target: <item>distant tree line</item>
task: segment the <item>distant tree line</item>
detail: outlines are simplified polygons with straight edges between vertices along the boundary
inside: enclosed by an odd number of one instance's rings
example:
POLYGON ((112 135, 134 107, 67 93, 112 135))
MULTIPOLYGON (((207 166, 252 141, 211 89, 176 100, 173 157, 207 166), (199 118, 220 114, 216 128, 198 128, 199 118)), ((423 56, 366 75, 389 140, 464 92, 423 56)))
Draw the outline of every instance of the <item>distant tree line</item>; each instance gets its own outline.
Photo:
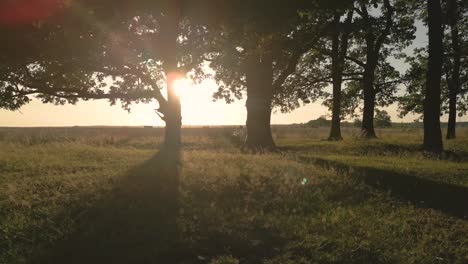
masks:
POLYGON ((159 106, 156 113, 167 123, 163 150, 176 158, 181 142, 181 103, 173 85, 178 78, 188 77, 198 82, 208 77, 214 78, 220 87, 213 96, 229 103, 246 95, 247 121, 247 136, 242 149, 251 152, 275 151, 276 147, 271 131, 270 118, 274 109, 286 112, 321 98, 331 111, 330 140, 342 140, 340 121, 349 116, 353 116, 362 108, 361 137, 376 138, 375 126, 390 122, 380 108, 398 102, 401 116, 411 113, 422 114, 424 123, 424 150, 438 154, 443 151, 440 115, 447 112, 449 116, 447 139, 455 138, 456 116, 463 116, 468 108, 467 65, 467 2, 460 0, 268 0, 221 1, 217 0, 167 0, 35 1, 19 0, 0 2, 0 34, 4 36, 0 46, 0 107, 15 111, 35 97, 43 102, 56 104, 75 103, 79 100, 107 99, 112 105, 120 101, 127 110, 132 103, 156 100, 159 106), (421 21, 428 30, 428 46, 407 52, 415 37, 416 21, 421 21), (389 62, 392 57, 405 60, 410 68, 402 74, 389 62), (163 87, 167 87, 165 96, 162 91, 163 87))

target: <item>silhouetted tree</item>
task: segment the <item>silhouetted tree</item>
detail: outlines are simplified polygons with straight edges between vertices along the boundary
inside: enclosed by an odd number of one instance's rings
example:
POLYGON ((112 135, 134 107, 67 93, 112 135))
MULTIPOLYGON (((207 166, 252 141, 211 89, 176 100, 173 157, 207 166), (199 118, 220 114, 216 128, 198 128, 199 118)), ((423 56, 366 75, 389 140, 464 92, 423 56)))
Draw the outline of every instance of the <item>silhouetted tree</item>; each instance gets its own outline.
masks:
POLYGON ((376 105, 383 107, 395 101, 398 86, 401 81, 399 73, 390 63, 386 61, 389 56, 398 52, 410 44, 415 35, 414 16, 410 10, 412 3, 400 0, 395 1, 350 1, 339 5, 334 14, 338 11, 343 14, 339 17, 331 14, 331 25, 340 24, 341 39, 331 30, 321 38, 320 44, 314 47, 307 57, 311 59, 300 65, 301 69, 294 76, 293 84, 301 89, 313 100, 321 97, 325 98, 324 104, 332 110, 333 123, 330 135, 331 140, 338 134, 339 120, 344 116, 356 117, 355 111, 364 100, 364 116, 367 123, 363 122, 363 136, 371 138, 376 136, 373 128, 374 110, 376 105), (310 90, 311 84, 317 86, 317 82, 326 83, 332 83, 334 87, 331 94, 325 90, 319 90, 325 85, 319 85, 310 90), (341 82, 346 84, 345 89, 341 89, 341 82))
MULTIPOLYGON (((179 41, 190 31, 195 29, 186 22, 186 13, 190 12, 182 6, 182 1, 142 1, 75 1, 58 9, 57 13, 39 21, 35 18, 20 25, 4 22, 1 29, 6 33, 14 33, 7 43, 1 43, 3 50, 13 51, 18 44, 23 45, 25 52, 18 59, 9 53, 3 53, 4 67, 0 68, 3 82, 0 90, 1 106, 10 109, 15 109, 30 101, 30 96, 35 95, 44 102, 61 104, 93 99, 109 99, 112 105, 119 99, 127 110, 131 103, 156 99, 159 104, 158 113, 166 123, 164 149, 180 149, 181 118, 180 101, 173 88, 175 79, 184 77, 186 73, 203 61, 193 54, 182 54, 183 48, 187 41, 179 41), (160 93, 165 82, 167 90, 167 98, 160 93)), ((13 7, 6 5, 3 9, 13 7)))
POLYGON ((334 26, 332 36, 332 48, 331 52, 332 70, 333 96, 331 129, 330 131, 329 140, 342 140, 340 124, 341 122, 341 115, 342 109, 341 96, 342 90, 341 88, 343 80, 343 73, 345 65, 345 58, 347 55, 349 38, 352 30, 353 9, 347 12, 345 21, 342 24, 340 21, 342 14, 337 11, 334 15, 333 24, 334 26))
POLYGON ((218 99, 224 99, 229 103, 235 98, 240 99, 246 91, 247 99, 246 103, 247 113, 247 137, 242 149, 248 151, 259 152, 275 150, 276 148, 271 132, 270 123, 272 108, 277 104, 281 107, 288 104, 287 98, 293 93, 283 92, 283 85, 291 74, 295 72, 297 65, 303 56, 310 48, 315 39, 309 29, 307 37, 303 34, 307 26, 300 23, 309 19, 310 14, 300 12, 302 6, 308 6, 307 1, 295 1, 291 2, 277 1, 241 1, 230 5, 232 11, 235 15, 223 20, 222 25, 212 25, 210 38, 213 45, 212 49, 207 52, 207 59, 215 73, 214 77, 220 86, 214 97, 218 99))
MULTIPOLYGON (((57 16, 55 21, 51 22, 43 21, 40 26, 32 24, 18 25, 2 25, 0 30, 6 34, 10 33, 7 41, 0 44, 3 51, 0 56, 2 63, 0 70, 0 96, 3 108, 14 110, 29 102, 33 96, 45 103, 63 104, 68 103, 75 103, 79 100, 102 99, 109 99, 112 105, 118 100, 122 100, 123 106, 127 107, 130 102, 147 101, 154 97, 155 91, 138 85, 118 86, 123 80, 108 79, 108 69, 102 68, 100 72, 91 70, 98 68, 101 64, 93 60, 97 51, 98 36, 91 28, 86 28, 87 32, 94 36, 92 41, 85 35, 72 25, 79 22, 73 18, 59 19, 57 16)), ((65 11, 62 16, 69 15, 65 11)))
MULTIPOLYGON (((462 0, 455 3, 449 2, 443 6, 445 12, 441 13, 445 16, 441 19, 447 23, 448 30, 445 30, 443 38, 443 51, 441 89, 441 114, 445 113, 449 114, 449 119, 447 133, 447 139, 453 138, 455 135, 456 116, 463 116, 468 111, 468 100, 467 95, 468 89, 463 89, 467 84, 467 69, 466 65, 468 61, 466 49, 468 45, 468 33, 466 23, 467 17, 460 18, 460 14, 466 13, 466 6, 462 4, 462 0), (456 27, 449 24, 454 23, 453 18, 457 19, 457 14, 453 14, 453 4, 457 4, 459 9, 457 13, 462 22, 457 22, 456 27), (458 36, 455 41, 452 36, 458 36)), ((408 115, 408 113, 423 114, 427 72, 428 56, 428 52, 427 47, 414 49, 412 56, 405 54, 406 60, 410 67, 403 78, 406 89, 405 94, 399 98, 400 116, 408 115)), ((421 18, 427 25, 427 12, 421 12, 421 18)))
POLYGON ((390 127, 392 126, 391 118, 387 111, 383 110, 376 109, 375 116, 375 127, 385 128, 390 127))
POLYGON ((456 127, 457 105, 457 97, 460 92, 460 75, 461 53, 459 30, 460 12, 459 1, 455 0, 448 0, 447 5, 447 10, 446 14, 448 25, 449 25, 450 35, 451 56, 452 60, 451 71, 447 75, 447 79, 449 99, 449 112, 447 134, 447 139, 452 139, 456 137, 456 127))
POLYGON ((374 111, 376 103, 376 95, 387 85, 382 85, 389 82, 381 82, 381 85, 376 84, 376 71, 381 63, 383 63, 393 50, 399 50, 410 44, 414 36, 415 27, 413 22, 414 17, 409 8, 410 4, 405 1, 399 1, 384 0, 380 1, 357 1, 357 5, 354 11, 359 15, 355 23, 358 27, 358 31, 354 34, 355 44, 353 49, 347 58, 362 69, 362 78, 361 82, 363 91, 364 104, 362 126, 362 137, 371 138, 377 137, 374 130, 374 111))

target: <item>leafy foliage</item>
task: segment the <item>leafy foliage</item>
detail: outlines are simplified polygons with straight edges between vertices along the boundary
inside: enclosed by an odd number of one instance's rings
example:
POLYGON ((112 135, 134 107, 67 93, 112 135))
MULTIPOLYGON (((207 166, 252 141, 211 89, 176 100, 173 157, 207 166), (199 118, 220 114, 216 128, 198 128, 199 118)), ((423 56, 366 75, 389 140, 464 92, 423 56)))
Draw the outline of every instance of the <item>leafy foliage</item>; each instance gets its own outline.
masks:
POLYGON ((391 118, 387 111, 383 110, 376 109, 375 118, 375 126, 380 128, 391 127, 392 125, 391 118))

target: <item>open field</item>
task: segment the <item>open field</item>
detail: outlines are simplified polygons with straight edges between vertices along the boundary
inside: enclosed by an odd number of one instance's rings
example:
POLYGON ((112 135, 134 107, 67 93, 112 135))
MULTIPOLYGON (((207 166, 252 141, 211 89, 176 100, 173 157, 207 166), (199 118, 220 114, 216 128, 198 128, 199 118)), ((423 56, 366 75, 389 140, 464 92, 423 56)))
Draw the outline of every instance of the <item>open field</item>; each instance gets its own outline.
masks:
POLYGON ((274 127, 273 132, 282 152, 264 155, 241 154, 238 149, 241 139, 239 135, 232 135, 235 127, 214 128, 187 128, 183 130, 184 145, 180 187, 180 211, 171 212, 171 203, 160 184, 165 175, 160 166, 165 161, 157 154, 163 129, 122 128, 0 128, 0 263, 269 263, 468 263, 468 128, 459 129, 457 139, 444 143, 448 152, 438 159, 423 154, 420 150, 422 131, 418 129, 388 129, 377 131, 380 139, 368 141, 356 140, 357 130, 345 128, 343 142, 326 142, 327 128, 274 127))

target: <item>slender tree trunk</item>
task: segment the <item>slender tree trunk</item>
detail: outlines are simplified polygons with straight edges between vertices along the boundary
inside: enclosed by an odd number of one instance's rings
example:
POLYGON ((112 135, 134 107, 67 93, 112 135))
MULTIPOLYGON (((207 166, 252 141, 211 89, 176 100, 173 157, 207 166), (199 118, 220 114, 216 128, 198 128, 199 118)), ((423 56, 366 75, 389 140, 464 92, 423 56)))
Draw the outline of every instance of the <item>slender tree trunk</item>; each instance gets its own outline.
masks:
POLYGON ((458 20, 458 9, 456 0, 450 0, 448 3, 448 18, 450 26, 451 34, 451 42, 453 57, 453 68, 451 72, 448 83, 449 95, 449 115, 447 133, 447 139, 452 139, 456 138, 456 127, 457 105, 457 98, 458 92, 460 88, 459 80, 460 72, 460 66, 461 52, 459 43, 458 20))
POLYGON ((272 135, 270 123, 272 106, 271 106, 273 95, 273 80, 272 59, 268 56, 261 57, 253 56, 248 59, 246 70, 247 96, 246 109, 247 107, 247 120, 246 124, 247 128, 247 137, 242 149, 244 151, 258 153, 277 150, 272 135))
POLYGON ((340 20, 341 14, 336 13, 334 19, 334 24, 335 26, 332 38, 332 68, 333 90, 333 95, 332 118, 331 129, 329 137, 329 140, 342 140, 341 129, 341 88, 343 76, 343 72, 345 59, 347 53, 348 45, 348 40, 350 33, 350 25, 352 21, 353 11, 349 11, 344 26, 343 24, 344 30, 340 38, 340 20))
POLYGON ((374 128, 374 116, 376 96, 377 91, 374 86, 375 76, 375 72, 377 68, 379 60, 380 51, 385 41, 391 33, 391 29, 393 25, 393 20, 394 10, 389 0, 384 0, 383 4, 386 10, 384 14, 385 18, 385 27, 376 35, 377 32, 373 29, 372 24, 374 21, 368 13, 367 7, 364 2, 360 2, 362 16, 366 30, 365 32, 366 54, 366 62, 364 66, 363 82, 364 104, 362 128, 361 136, 365 138, 376 138, 376 134, 374 128))
POLYGON ((368 60, 364 73, 363 81, 364 103, 362 126, 361 137, 370 139, 376 138, 376 135, 374 127, 375 98, 374 84, 376 64, 368 60))
POLYGON ((441 84, 442 48, 442 16, 440 0, 428 0, 427 3, 428 12, 429 38, 429 54, 428 65, 425 100, 424 105, 424 150, 437 154, 443 151, 442 137, 440 125, 440 108, 441 84))
POLYGON ((334 28, 332 38, 332 53, 331 57, 332 61, 332 69, 333 91, 332 117, 330 134, 328 140, 337 141, 342 140, 340 122, 341 124, 341 95, 342 73, 343 68, 339 57, 339 46, 340 38, 339 40, 340 30, 339 28, 340 24, 340 14, 335 12, 334 19, 334 28))

